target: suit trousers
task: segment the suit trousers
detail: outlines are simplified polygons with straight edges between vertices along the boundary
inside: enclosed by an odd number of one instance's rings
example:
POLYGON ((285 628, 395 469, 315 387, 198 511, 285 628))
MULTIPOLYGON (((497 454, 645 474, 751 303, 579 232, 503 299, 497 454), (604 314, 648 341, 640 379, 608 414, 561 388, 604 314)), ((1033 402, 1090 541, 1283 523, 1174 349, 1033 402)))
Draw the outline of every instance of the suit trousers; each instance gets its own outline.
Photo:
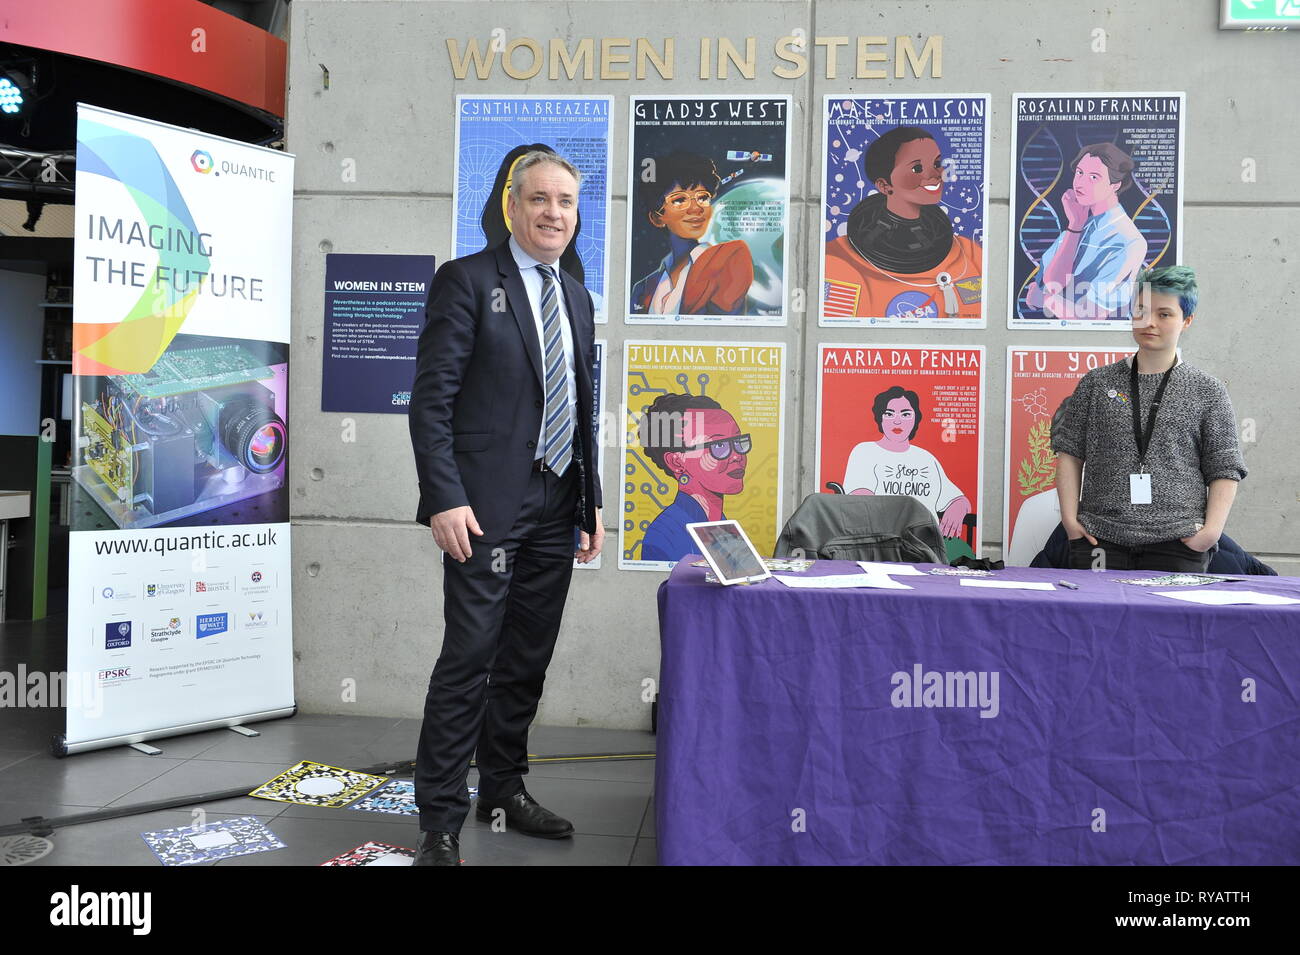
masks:
POLYGON ((559 478, 552 472, 531 472, 521 511, 509 533, 497 542, 470 536, 471 556, 463 564, 443 555, 445 638, 429 682, 413 780, 421 830, 458 833, 470 809, 466 776, 476 749, 480 799, 502 800, 521 791, 528 770, 527 739, 559 630, 573 568, 579 467, 573 462, 559 478))

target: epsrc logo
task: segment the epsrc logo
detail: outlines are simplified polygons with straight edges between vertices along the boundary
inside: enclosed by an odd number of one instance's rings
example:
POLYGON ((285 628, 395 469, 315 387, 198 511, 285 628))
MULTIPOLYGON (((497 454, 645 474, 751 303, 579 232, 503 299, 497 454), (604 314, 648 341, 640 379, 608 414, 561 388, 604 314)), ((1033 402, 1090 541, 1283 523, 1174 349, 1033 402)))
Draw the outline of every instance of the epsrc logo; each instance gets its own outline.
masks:
POLYGON ((211 154, 203 150, 195 150, 192 155, 190 160, 195 171, 203 174, 207 174, 213 172, 214 164, 211 154))
POLYGON ((131 667, 116 667, 118 668, 102 669, 98 671, 98 682, 103 683, 129 679, 131 675, 131 667))

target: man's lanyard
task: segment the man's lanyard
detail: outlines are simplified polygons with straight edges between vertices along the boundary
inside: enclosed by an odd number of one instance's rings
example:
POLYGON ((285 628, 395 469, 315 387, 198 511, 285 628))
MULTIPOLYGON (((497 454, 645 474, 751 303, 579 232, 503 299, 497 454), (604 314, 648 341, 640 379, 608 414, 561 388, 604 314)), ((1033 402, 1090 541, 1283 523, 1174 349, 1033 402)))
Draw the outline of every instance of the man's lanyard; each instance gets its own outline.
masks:
POLYGON ((1133 430, 1139 458, 1139 471, 1145 471, 1144 463, 1160 405, 1171 374, 1178 361, 1176 356, 1173 365, 1164 373, 1154 397, 1145 430, 1141 427, 1141 419, 1137 355, 1134 354, 1131 366, 1131 402, 1133 418, 1133 430))

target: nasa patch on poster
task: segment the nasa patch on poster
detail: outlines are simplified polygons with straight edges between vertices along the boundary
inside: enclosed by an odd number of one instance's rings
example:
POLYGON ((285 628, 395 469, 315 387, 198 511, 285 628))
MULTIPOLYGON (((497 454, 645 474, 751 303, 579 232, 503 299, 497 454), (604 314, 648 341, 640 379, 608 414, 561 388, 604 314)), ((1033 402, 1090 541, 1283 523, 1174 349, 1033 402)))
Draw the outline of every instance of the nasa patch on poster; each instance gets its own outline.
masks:
POLYGON ((828 94, 823 101, 824 149, 822 155, 823 229, 821 266, 820 325, 827 326, 982 328, 986 325, 986 256, 984 250, 988 195, 988 95, 860 97, 849 94, 828 94))

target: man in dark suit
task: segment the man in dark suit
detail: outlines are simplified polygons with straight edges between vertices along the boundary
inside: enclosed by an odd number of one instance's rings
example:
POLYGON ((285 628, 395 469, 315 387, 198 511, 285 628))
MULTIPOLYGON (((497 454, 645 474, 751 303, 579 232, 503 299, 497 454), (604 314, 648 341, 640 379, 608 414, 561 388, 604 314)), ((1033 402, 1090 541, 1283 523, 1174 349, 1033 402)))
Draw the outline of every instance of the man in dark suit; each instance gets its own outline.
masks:
POLYGON ((580 173, 557 154, 538 151, 523 156, 515 167, 507 207, 513 236, 501 246, 443 264, 431 285, 408 418, 421 490, 417 522, 429 524, 437 546, 444 552, 444 643, 429 683, 416 763, 415 788, 422 834, 415 865, 459 865, 459 831, 469 808, 466 782, 469 763, 477 748, 479 819, 504 818, 507 828, 548 839, 572 835, 572 824, 537 804, 522 785, 527 766, 527 737, 559 629, 574 558, 585 563, 598 556, 603 542, 591 398, 594 357, 593 301, 586 289, 556 266, 575 231, 580 173), (580 528, 579 549, 574 551, 574 527, 580 528))

